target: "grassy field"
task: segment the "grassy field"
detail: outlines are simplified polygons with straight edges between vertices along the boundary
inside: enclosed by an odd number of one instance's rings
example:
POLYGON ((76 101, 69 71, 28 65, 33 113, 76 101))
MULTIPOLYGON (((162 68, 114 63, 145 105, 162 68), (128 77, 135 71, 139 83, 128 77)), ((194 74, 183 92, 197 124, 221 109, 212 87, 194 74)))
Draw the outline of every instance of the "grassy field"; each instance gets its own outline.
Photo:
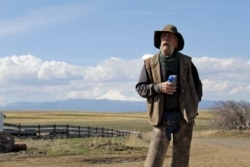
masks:
MULTIPOLYGON (((102 127, 107 128, 131 130, 136 131, 147 132, 151 130, 151 126, 148 123, 148 116, 146 112, 142 112, 134 113, 135 112, 127 113, 104 113, 81 111, 24 111, 9 111, 4 114, 8 117, 5 119, 5 123, 19 124, 25 124, 23 125, 30 124, 34 125, 43 124, 59 124, 80 125, 98 127, 102 127)), ((205 130, 211 128, 211 123, 213 115, 210 111, 201 111, 196 122, 197 126, 196 130, 200 130, 204 129, 205 130)))
MULTIPOLYGON (((66 167, 71 166, 99 167, 114 166, 118 167, 133 166, 143 166, 149 144, 151 133, 151 127, 148 123, 147 114, 142 112, 138 113, 103 113, 67 111, 51 111, 41 112, 21 111, 19 112, 12 111, 4 113, 7 117, 4 123, 20 124, 57 124, 84 125, 96 127, 112 128, 119 130, 129 130, 142 132, 142 139, 135 136, 104 138, 99 137, 91 138, 82 138, 62 139, 44 140, 22 139, 16 139, 16 143, 26 143, 29 149, 25 152, 4 154, 0 154, 0 166, 8 167, 15 166, 25 167, 40 166, 66 167)), ((196 124, 194 131, 190 161, 190 167, 214 167, 218 166, 223 167, 229 167, 240 166, 245 167, 250 166, 249 154, 250 152, 250 135, 249 131, 219 131, 212 129, 213 115, 210 111, 201 111, 196 120, 196 124)), ((172 147, 170 147, 166 156, 165 165, 169 167, 171 160, 171 153, 172 147)))
POLYGON ((140 113, 107 113, 87 112, 71 111, 73 112, 65 111, 37 111, 31 112, 33 111, 27 111, 17 112, 12 111, 4 114, 8 117, 5 120, 6 123, 21 124, 32 124, 36 125, 41 124, 60 124, 79 125, 97 127, 111 128, 115 129, 126 130, 140 131, 144 132, 149 130, 151 128, 148 124, 147 118, 147 114, 142 112, 140 113))

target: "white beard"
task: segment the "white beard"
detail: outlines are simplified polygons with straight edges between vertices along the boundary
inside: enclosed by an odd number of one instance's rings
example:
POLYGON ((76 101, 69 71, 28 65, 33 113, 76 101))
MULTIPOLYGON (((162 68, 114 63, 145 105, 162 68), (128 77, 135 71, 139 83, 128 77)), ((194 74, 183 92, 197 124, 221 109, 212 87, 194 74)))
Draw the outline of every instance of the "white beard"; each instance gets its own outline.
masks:
POLYGON ((165 56, 169 56, 173 54, 175 49, 174 48, 171 44, 168 43, 168 48, 167 53, 164 48, 165 46, 164 45, 160 47, 161 53, 165 56))

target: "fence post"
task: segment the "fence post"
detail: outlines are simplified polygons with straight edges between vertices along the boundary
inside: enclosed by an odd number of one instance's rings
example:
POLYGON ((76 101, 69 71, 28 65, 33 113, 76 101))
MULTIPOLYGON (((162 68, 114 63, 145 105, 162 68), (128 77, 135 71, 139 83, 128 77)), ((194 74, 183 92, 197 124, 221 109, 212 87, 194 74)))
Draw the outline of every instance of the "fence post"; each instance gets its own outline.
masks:
POLYGON ((105 135, 104 133, 105 133, 103 126, 102 129, 102 137, 106 136, 105 135))
POLYGON ((111 131, 111 136, 114 137, 114 133, 112 128, 111 131))
POLYGON ((18 129, 18 137, 22 136, 21 135, 21 124, 19 122, 18 129))
POLYGON ((41 128, 39 123, 38 128, 38 134, 40 139, 40 135, 41 131, 40 132, 41 128))
POLYGON ((56 124, 54 124, 54 128, 53 132, 54 138, 56 135, 56 124))
POLYGON ((68 139, 70 137, 69 130, 69 125, 67 123, 66 127, 66 131, 68 139))
POLYGON ((88 137, 92 136, 91 135, 90 126, 88 126, 88 137))
POLYGON ((105 136, 108 137, 109 137, 110 134, 109 129, 105 129, 105 136))
POLYGON ((81 137, 81 133, 80 124, 78 127, 78 136, 81 137))

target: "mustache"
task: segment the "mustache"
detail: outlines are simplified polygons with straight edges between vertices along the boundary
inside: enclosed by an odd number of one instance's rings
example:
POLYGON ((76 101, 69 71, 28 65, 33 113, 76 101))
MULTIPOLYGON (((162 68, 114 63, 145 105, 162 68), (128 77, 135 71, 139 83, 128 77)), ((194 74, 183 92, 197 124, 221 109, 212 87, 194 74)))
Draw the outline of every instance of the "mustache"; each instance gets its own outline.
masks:
POLYGON ((166 41, 161 44, 164 45, 172 46, 171 43, 170 43, 166 41))

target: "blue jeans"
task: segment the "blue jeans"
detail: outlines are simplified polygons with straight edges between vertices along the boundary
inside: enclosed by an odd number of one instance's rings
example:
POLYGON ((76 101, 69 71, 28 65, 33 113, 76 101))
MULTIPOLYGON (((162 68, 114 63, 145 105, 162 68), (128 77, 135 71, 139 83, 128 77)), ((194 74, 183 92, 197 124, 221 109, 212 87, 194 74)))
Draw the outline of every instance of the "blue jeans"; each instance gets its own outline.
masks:
POLYGON ((164 112, 163 114, 162 123, 164 127, 165 125, 166 129, 166 136, 169 141, 171 140, 171 134, 173 134, 177 133, 180 129, 179 121, 183 120, 183 118, 181 112, 175 111, 177 112, 164 112))

